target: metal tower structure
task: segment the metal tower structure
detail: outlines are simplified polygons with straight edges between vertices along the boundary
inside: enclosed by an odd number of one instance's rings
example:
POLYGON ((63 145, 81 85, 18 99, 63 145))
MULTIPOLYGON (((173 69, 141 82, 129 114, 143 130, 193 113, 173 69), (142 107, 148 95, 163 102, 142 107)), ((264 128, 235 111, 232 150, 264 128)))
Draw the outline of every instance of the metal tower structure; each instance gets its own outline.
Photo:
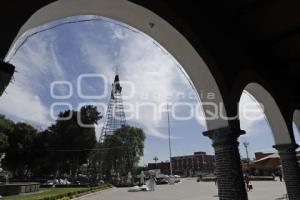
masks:
POLYGON ((121 92, 122 94, 122 88, 119 82, 119 77, 117 73, 115 76, 114 82, 112 83, 112 87, 110 99, 108 105, 105 122, 102 130, 100 138, 100 142, 104 142, 106 135, 111 135, 115 132, 114 131, 120 128, 126 124, 126 120, 123 103, 122 97, 121 92))

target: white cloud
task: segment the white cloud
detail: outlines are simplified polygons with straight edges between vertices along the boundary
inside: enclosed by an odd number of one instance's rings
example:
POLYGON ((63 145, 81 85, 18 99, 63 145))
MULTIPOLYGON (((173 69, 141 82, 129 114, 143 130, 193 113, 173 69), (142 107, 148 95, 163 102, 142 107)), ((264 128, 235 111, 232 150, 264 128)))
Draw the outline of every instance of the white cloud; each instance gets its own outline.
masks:
POLYGON ((41 126, 45 127, 49 125, 50 121, 47 117, 49 112, 47 108, 43 104, 39 96, 32 94, 20 85, 16 83, 11 83, 8 87, 6 91, 7 93, 2 96, 0 100, 0 109, 1 113, 9 115, 13 117, 19 121, 25 121, 41 126))
POLYGON ((129 36, 128 32, 127 34, 126 31, 123 29, 118 28, 116 29, 114 30, 116 31, 113 31, 112 39, 124 40, 128 38, 129 36))
MULTIPOLYGON (((118 62, 121 66, 120 73, 122 80, 131 81, 135 86, 135 90, 134 97, 129 100, 132 104, 137 105, 139 102, 155 104, 157 109, 168 101, 171 103, 179 101, 176 99, 169 98, 181 92, 186 92, 177 87, 180 84, 186 84, 186 87, 190 87, 189 86, 182 76, 177 68, 177 65, 169 55, 164 54, 160 48, 156 45, 155 45, 153 40, 143 34, 132 33, 122 44, 119 55, 118 62), (149 97, 143 99, 145 96, 149 97)), ((157 118, 158 113, 154 113, 152 107, 143 107, 143 109, 137 110, 135 111, 139 113, 139 118, 137 120, 146 131, 148 135, 164 139, 168 138, 167 133, 161 131, 161 127, 167 127, 166 118, 166 114, 162 115, 162 119, 157 118)), ((127 90, 124 90, 124 94, 126 95, 127 90)))
POLYGON ((261 106, 255 99, 252 95, 246 92, 243 92, 243 93, 240 100, 239 107, 239 116, 241 129, 246 131, 247 132, 246 137, 254 137, 258 134, 260 134, 261 130, 259 130, 261 127, 257 125, 263 122, 266 121, 265 115, 261 106), (255 110, 254 114, 250 112, 247 112, 246 107, 244 106, 249 105, 251 106, 251 110, 255 110), (248 117, 246 116, 250 116, 250 118, 248 117))
POLYGON ((6 91, 7 93, 2 96, 0 100, 0 112, 11 116, 18 121, 27 121, 36 125, 40 125, 44 127, 50 124, 49 116, 49 109, 44 104, 40 98, 41 93, 44 92, 50 96, 50 92, 49 87, 52 81, 57 80, 65 80, 65 74, 63 69, 58 60, 56 53, 55 44, 56 36, 53 32, 49 32, 30 39, 22 46, 14 57, 13 57, 11 62, 16 66, 16 72, 14 76, 14 81, 8 87, 6 91))
POLYGON ((86 63, 87 63, 92 66, 96 73, 100 73, 104 75, 108 78, 109 81, 113 79, 114 75, 113 71, 114 67, 116 64, 115 63, 110 57, 109 53, 104 49, 100 46, 94 43, 94 41, 87 38, 84 38, 84 35, 82 35, 80 43, 80 50, 81 48, 82 57, 85 58, 86 63))
MULTIPOLYGON (((106 27, 107 31, 111 31, 110 37, 94 34, 97 30, 95 23, 87 22, 81 32, 77 31, 73 32, 78 38, 74 44, 79 45, 81 54, 80 57, 97 73, 101 73, 107 76, 109 89, 114 76, 114 67, 119 64, 120 81, 131 81, 135 87, 135 93, 133 98, 124 101, 136 105, 140 102, 149 102, 159 107, 159 105, 168 101, 172 103, 180 101, 172 97, 190 90, 190 86, 185 77, 178 68, 178 65, 170 55, 145 34, 132 31, 121 26, 108 23, 101 28, 106 27), (147 95, 147 100, 142 98, 147 95)), ((56 41, 59 36, 57 32, 53 31, 48 31, 31 38, 21 49, 19 53, 14 57, 13 62, 17 67, 18 72, 15 77, 17 84, 14 88, 15 94, 8 90, 11 94, 9 98, 21 96, 27 101, 17 103, 29 110, 22 114, 18 114, 18 118, 28 119, 27 115, 30 110, 36 110, 38 116, 35 121, 46 121, 48 114, 40 99, 36 99, 36 101, 29 101, 42 91, 49 88, 50 83, 54 80, 68 80, 70 77, 62 67, 57 56, 58 51, 56 41), (31 108, 38 104, 37 108, 31 108)), ((144 108, 138 112, 139 119, 132 120, 132 122, 145 129, 147 134, 156 137, 166 139, 168 133, 163 131, 167 125, 165 113, 162 119, 158 119, 151 108, 144 108)), ((5 104, 9 104, 8 99, 5 103, 1 103, 0 111, 4 111, 5 104)), ((128 92, 128 88, 123 88, 124 96, 128 92)), ((98 127, 98 136, 100 131, 98 127)), ((34 116, 31 120, 35 120, 34 116)))
POLYGON ((17 72, 16 76, 21 82, 25 82, 34 80, 38 80, 38 83, 42 83, 45 77, 60 80, 65 80, 65 73, 63 69, 58 60, 57 55, 55 43, 57 37, 54 32, 45 32, 37 36, 28 40, 19 50, 15 56, 12 60, 12 62, 16 67, 17 72))
MULTIPOLYGON (((129 81, 133 83, 135 89, 133 98, 128 99, 124 99, 124 103, 129 103, 135 107, 141 102, 154 104, 157 108, 163 103, 167 101, 176 102, 178 99, 167 98, 178 93, 186 93, 190 86, 188 82, 178 69, 177 63, 169 55, 164 53, 165 51, 158 47, 156 43, 150 38, 142 33, 133 32, 118 25, 114 25, 110 23, 106 26, 111 29, 111 36, 110 40, 118 40, 119 46, 114 49, 113 52, 109 52, 105 43, 100 45, 96 42, 100 38, 89 37, 90 33, 79 33, 78 35, 80 42, 80 48, 86 60, 95 70, 95 72, 105 74, 108 78, 109 84, 109 88, 114 76, 114 72, 115 66, 119 65, 119 72, 121 81, 129 81)), ((155 113, 151 107, 144 107, 140 110, 135 110, 140 118, 130 121, 145 129, 146 134, 159 138, 168 139, 167 133, 161 132, 161 127, 167 126, 164 119, 157 119, 158 113, 155 113)), ((130 93, 129 88, 124 88, 123 93, 126 97, 130 93)))

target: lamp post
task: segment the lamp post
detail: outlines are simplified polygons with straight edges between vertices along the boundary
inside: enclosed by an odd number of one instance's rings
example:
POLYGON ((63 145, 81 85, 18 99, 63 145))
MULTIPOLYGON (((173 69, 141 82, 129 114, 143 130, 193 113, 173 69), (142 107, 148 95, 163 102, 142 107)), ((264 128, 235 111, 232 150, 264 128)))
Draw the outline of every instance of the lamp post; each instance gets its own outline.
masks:
POLYGON ((249 161, 250 163, 248 148, 250 144, 251 143, 244 141, 246 142, 243 142, 244 147, 245 147, 247 159, 247 170, 249 170, 249 161))
POLYGON ((171 138, 170 123, 169 108, 169 104, 167 104, 168 123, 168 133, 169 139, 168 137, 169 141, 169 149, 170 165, 170 173, 171 177, 173 175, 172 168, 172 159, 171 161, 172 155, 171 142, 171 138))
POLYGON ((157 161, 159 160, 157 156, 156 155, 153 159, 155 162, 155 167, 157 170, 157 161))

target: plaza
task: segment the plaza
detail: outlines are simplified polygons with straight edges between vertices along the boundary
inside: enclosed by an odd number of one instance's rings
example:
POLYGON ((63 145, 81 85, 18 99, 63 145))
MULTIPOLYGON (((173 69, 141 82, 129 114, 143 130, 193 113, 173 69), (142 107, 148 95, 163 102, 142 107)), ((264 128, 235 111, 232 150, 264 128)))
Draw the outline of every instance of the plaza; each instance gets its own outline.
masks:
MULTIPOLYGON (((182 183, 177 184, 173 185, 158 185, 155 192, 128 192, 128 188, 114 188, 100 192, 91 194, 77 199, 78 200, 116 200, 120 199, 125 200, 141 199, 146 200, 197 200, 201 199, 208 200, 217 200, 218 198, 217 194, 218 194, 217 188, 213 182, 201 182, 197 183, 196 179, 192 178, 182 179, 182 183)), ((275 200, 286 199, 284 197, 286 193, 284 182, 274 181, 256 181, 252 182, 254 189, 248 193, 249 199, 258 200, 275 200)))
MULTIPOLYGON (((300 95, 299 91, 300 57, 300 1, 219 0, 189 2, 162 0, 158 1, 118 0, 43 0, 39 1, 7 1, 2 3, 2 25, 0 55, 0 117, 3 122, 0 128, 1 156, 4 170, 12 174, 11 180, 36 180, 52 178, 68 178, 77 184, 79 175, 90 177, 100 183, 103 179, 108 183, 113 181, 130 183, 135 170, 135 163, 150 152, 147 159, 151 161, 154 156, 170 162, 170 173, 165 174, 172 174, 172 154, 172 139, 186 137, 172 137, 181 134, 185 136, 193 132, 204 137, 179 141, 178 153, 183 155, 192 151, 207 150, 214 151, 213 173, 218 181, 218 187, 213 183, 198 183, 193 179, 184 179, 181 184, 158 186, 155 192, 128 193, 127 188, 116 188, 80 198, 83 199, 208 199, 235 200, 262 199, 285 199, 288 193, 289 200, 300 200, 299 144, 300 140, 300 95), (125 77, 140 88, 137 94, 145 93, 166 94, 166 101, 141 102, 150 105, 154 102, 167 105, 167 112, 170 103, 176 103, 168 94, 188 91, 188 87, 178 87, 182 77, 186 78, 186 85, 199 95, 203 111, 203 125, 197 127, 188 122, 190 117, 184 118, 187 122, 183 124, 170 122, 168 111, 166 121, 150 120, 150 112, 142 111, 143 119, 128 121, 122 111, 121 94, 122 89, 116 76, 112 89, 113 93, 103 92, 118 109, 121 117, 114 117, 108 105, 107 119, 103 124, 103 131, 97 140, 95 127, 105 111, 98 112, 97 108, 106 100, 94 95, 95 91, 105 90, 106 83, 87 82, 87 87, 81 89, 73 83, 88 74, 108 74, 117 63, 128 73, 125 77), (244 186, 244 173, 248 174, 251 158, 247 149, 250 142, 252 149, 267 150, 277 154, 276 170, 266 169, 269 176, 279 173, 285 182, 253 182, 254 190, 249 193, 244 186), (264 116, 255 118, 252 124, 252 116, 242 117, 239 106, 244 93, 259 105, 264 116), (159 140, 150 143, 155 147, 144 149, 145 135, 143 130, 159 140), (61 85, 70 86, 68 90, 60 89, 58 93, 52 91, 57 80, 61 85), (160 140, 169 138, 169 155, 162 150, 167 144, 160 140), (240 150, 242 141, 246 149, 247 160, 240 150), (97 29, 91 23, 110 23, 97 29), (252 141, 244 141, 243 137, 252 138, 252 132, 256 137, 252 141), (174 76, 174 69, 178 70, 182 76, 174 76), (73 96, 73 84, 78 94, 73 96), (133 140, 131 132, 139 134, 133 140), (129 126, 122 129, 124 125, 134 125, 133 130, 129 126), (209 146, 203 143, 209 138, 209 146), (78 24, 85 24, 89 26, 84 28, 78 24), (167 121, 168 129, 162 126, 167 121), (77 109, 71 105, 82 105, 77 109), (265 131, 261 125, 261 120, 265 125, 265 131), (60 113, 53 108, 61 108, 60 113), (83 124, 80 118, 88 122, 83 124), (13 16, 8 21, 6 16, 13 16)), ((200 159, 181 159, 195 166, 201 163, 200 159)), ((134 94, 131 103, 135 103, 138 98, 134 94)), ((185 177, 195 175, 182 173, 185 177)), ((266 162, 262 168, 268 168, 266 162)), ((5 181, 8 185, 8 174, 5 181)))

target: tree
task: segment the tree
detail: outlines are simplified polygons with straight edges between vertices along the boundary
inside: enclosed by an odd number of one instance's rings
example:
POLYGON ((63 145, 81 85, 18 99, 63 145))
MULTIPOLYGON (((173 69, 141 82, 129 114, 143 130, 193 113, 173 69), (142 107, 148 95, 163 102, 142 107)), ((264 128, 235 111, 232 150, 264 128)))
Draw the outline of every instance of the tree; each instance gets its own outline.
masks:
POLYGON ((43 132, 38 133, 33 142, 32 147, 35 151, 33 151, 33 155, 32 164, 34 166, 32 169, 33 176, 36 178, 44 178, 46 179, 51 176, 55 175, 55 174, 57 170, 58 163, 61 162, 57 157, 57 152, 53 151, 51 151, 51 146, 54 140, 53 135, 52 133, 47 130, 41 131, 43 132))
POLYGON ((44 131, 38 132, 35 128, 28 124, 24 123, 15 123, 0 115, 0 154, 5 153, 6 155, 3 161, 4 166, 7 170, 11 171, 16 178, 41 177, 47 178, 51 175, 59 175, 63 173, 70 173, 74 177, 78 168, 84 163, 86 163, 91 150, 96 146, 96 140, 94 124, 97 124, 98 120, 102 118, 96 107, 89 105, 81 108, 80 111, 74 111, 68 110, 60 113, 55 123, 44 131), (69 119, 65 120, 67 116, 71 116, 69 119))
POLYGON ((2 156, 5 152, 5 148, 7 148, 8 144, 8 137, 5 133, 1 132, 0 133, 0 157, 2 157, 2 156))
POLYGON ((8 136, 13 130, 14 123, 10 120, 6 118, 5 117, 4 115, 0 115, 0 155, 1 157, 4 152, 5 148, 7 148, 8 144, 8 136))
POLYGON ((77 169, 83 164, 87 162, 88 155, 90 154, 90 149, 94 148, 96 144, 96 138, 94 124, 97 124, 97 121, 102 118, 96 107, 88 105, 89 106, 82 107, 80 111, 72 111, 68 110, 60 113, 58 118, 55 124, 50 127, 48 131, 51 133, 51 148, 53 149, 60 150, 60 152, 56 154, 57 160, 60 161, 58 165, 60 172, 65 173, 71 173, 72 177, 75 177, 77 169), (85 126, 81 126, 83 125, 77 122, 81 121, 85 126), (70 119, 64 120, 69 116, 71 116, 70 119))
POLYGON ((101 178, 102 180, 102 177, 99 177, 103 175, 103 164, 105 156, 105 153, 104 144, 100 142, 97 142, 96 147, 95 145, 95 150, 90 153, 89 159, 88 174, 96 178, 101 178))
POLYGON ((0 114, 0 132, 7 134, 8 133, 12 131, 13 130, 14 122, 13 122, 5 117, 5 116, 0 114))
POLYGON ((30 150, 37 134, 37 130, 29 124, 23 123, 18 123, 16 124, 12 121, 8 119, 3 115, 0 115, 0 145, 1 157, 5 152, 5 157, 3 160, 3 164, 5 168, 13 172, 14 175, 18 177, 23 177, 27 176, 33 167, 34 167, 32 162, 35 158, 32 155, 33 152, 30 150))
POLYGON ((32 126, 25 123, 18 123, 13 125, 13 130, 7 135, 8 137, 7 142, 8 140, 8 146, 5 150, 6 155, 3 161, 5 167, 13 172, 14 176, 21 178, 27 177, 33 166, 32 160, 34 159, 32 150, 31 152, 33 142, 37 134, 37 130, 32 126))
POLYGON ((141 156, 143 156, 144 147, 145 135, 142 129, 130 126, 124 126, 117 130, 113 134, 106 137, 103 145, 106 150, 104 164, 104 168, 106 176, 110 177, 111 169, 123 176, 128 174, 128 172, 132 172, 136 168, 141 156))

